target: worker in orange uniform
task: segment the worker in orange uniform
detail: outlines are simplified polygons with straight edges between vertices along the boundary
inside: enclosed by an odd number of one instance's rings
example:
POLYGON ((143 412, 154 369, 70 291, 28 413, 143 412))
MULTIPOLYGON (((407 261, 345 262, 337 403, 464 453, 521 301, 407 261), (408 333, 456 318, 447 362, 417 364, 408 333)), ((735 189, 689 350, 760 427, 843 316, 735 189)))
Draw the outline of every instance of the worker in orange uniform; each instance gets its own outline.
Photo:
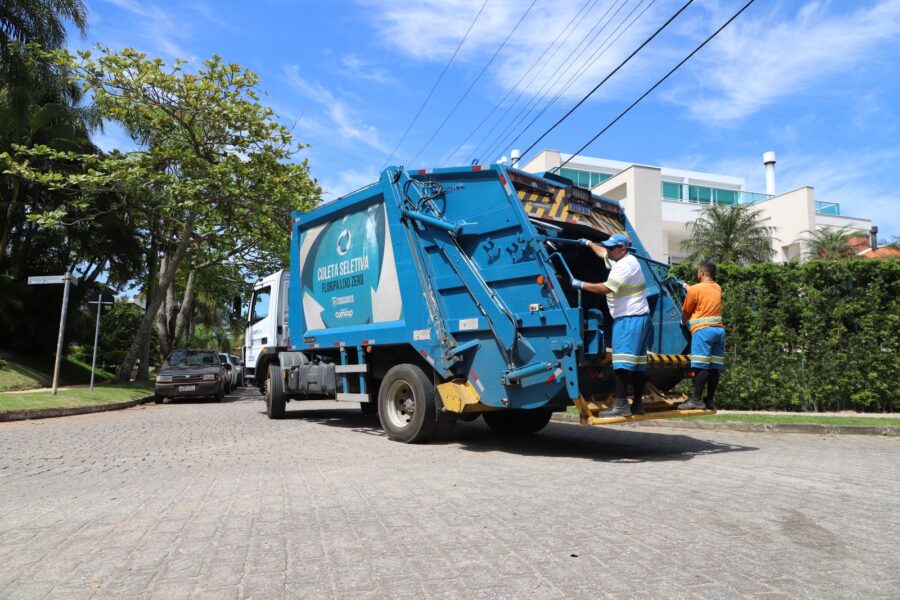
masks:
POLYGON ((699 283, 691 286, 684 284, 687 293, 682 310, 682 320, 691 328, 691 367, 695 372, 693 397, 688 401, 679 405, 678 409, 704 409, 715 410, 715 394, 719 381, 720 373, 724 367, 724 353, 725 331, 722 316, 721 289, 716 280, 716 266, 708 261, 700 267, 697 274, 699 283), (706 397, 702 396, 706 386, 706 397))

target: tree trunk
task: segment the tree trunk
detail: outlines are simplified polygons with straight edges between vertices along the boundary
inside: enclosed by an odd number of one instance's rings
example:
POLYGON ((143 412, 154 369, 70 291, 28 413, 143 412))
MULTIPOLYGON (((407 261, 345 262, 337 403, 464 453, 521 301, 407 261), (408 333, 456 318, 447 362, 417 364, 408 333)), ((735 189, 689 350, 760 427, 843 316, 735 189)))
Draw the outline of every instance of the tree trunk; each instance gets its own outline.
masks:
MULTIPOLYGON (((151 234, 151 238, 150 245, 147 256, 147 263, 148 273, 144 291, 146 301, 153 295, 158 277, 158 246, 155 235, 151 234)), ((150 350, 150 336, 148 335, 141 345, 141 352, 139 365, 136 377, 137 381, 144 381, 149 380, 150 350)))
POLYGON ((175 324, 173 339, 173 345, 176 347, 182 343, 182 339, 185 332, 187 323, 191 320, 193 311, 196 270, 192 269, 189 273, 180 308, 178 312, 175 324))
POLYGON ((6 255, 7 244, 9 244, 11 231, 13 230, 13 220, 18 207, 18 200, 20 193, 20 187, 21 183, 18 177, 13 177, 13 182, 9 205, 4 216, 3 223, 0 227, 0 259, 6 255))
POLYGON ((148 300, 148 306, 137 333, 127 354, 117 372, 116 381, 121 383, 128 382, 142 346, 148 338, 160 307, 170 287, 174 282, 178 268, 186 253, 191 232, 196 218, 194 213, 189 213, 180 233, 179 242, 174 253, 162 274, 159 287, 153 295, 152 300, 148 300))

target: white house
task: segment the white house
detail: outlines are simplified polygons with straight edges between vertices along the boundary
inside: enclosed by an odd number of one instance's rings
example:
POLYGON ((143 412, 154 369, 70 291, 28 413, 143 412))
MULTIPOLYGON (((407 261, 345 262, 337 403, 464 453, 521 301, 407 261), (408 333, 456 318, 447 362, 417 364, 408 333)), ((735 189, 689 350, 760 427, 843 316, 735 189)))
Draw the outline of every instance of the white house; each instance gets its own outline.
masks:
POLYGON ((775 195, 774 180, 774 153, 766 153, 767 193, 748 192, 745 188, 745 180, 739 177, 649 165, 640 165, 619 161, 560 153, 554 150, 544 150, 521 168, 529 172, 540 173, 556 169, 565 161, 569 161, 558 173, 573 180, 577 185, 590 188, 596 194, 620 201, 635 229, 651 256, 659 261, 677 263, 685 258, 680 243, 688 237, 687 224, 694 221, 704 206, 711 203, 722 204, 754 203, 767 224, 775 228, 773 243, 774 259, 781 262, 801 257, 802 252, 801 240, 811 231, 820 226, 839 227, 848 225, 855 230, 868 232, 872 225, 871 219, 843 216, 837 203, 815 201, 815 188, 808 186, 775 195))

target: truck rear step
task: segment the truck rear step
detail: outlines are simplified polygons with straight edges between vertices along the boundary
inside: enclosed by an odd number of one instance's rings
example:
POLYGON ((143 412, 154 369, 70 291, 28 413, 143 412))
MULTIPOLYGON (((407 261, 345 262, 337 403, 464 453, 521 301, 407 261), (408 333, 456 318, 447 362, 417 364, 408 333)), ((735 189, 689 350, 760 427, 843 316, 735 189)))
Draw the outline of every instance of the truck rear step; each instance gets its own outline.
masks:
POLYGON ((607 417, 600 416, 601 412, 609 409, 613 403, 612 395, 604 397, 580 398, 574 402, 579 411, 580 423, 584 425, 606 425, 660 419, 665 419, 717 414, 715 410, 696 409, 692 410, 680 410, 676 407, 687 399, 684 397, 665 396, 653 386, 648 383, 646 396, 643 403, 646 414, 642 415, 607 417))

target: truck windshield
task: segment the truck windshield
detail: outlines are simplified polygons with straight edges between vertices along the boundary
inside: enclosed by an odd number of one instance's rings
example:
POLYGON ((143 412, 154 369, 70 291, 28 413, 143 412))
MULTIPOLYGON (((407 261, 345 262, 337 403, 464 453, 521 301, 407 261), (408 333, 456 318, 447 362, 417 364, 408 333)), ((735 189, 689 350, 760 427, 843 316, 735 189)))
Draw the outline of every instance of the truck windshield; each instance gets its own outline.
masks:
POLYGON ((269 313, 270 295, 271 288, 267 286, 257 290, 254 292, 251 316, 251 325, 256 323, 267 317, 269 313))

